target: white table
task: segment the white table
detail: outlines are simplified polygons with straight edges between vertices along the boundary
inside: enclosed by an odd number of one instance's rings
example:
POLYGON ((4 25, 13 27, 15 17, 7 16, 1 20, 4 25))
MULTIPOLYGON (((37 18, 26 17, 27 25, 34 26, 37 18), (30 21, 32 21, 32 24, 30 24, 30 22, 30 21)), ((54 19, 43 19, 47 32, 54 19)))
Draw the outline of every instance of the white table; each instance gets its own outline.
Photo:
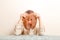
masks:
POLYGON ((0 36, 0 40, 60 40, 60 36, 36 36, 32 35, 28 36, 27 34, 27 36, 23 35, 25 36, 21 35, 19 36, 0 36))

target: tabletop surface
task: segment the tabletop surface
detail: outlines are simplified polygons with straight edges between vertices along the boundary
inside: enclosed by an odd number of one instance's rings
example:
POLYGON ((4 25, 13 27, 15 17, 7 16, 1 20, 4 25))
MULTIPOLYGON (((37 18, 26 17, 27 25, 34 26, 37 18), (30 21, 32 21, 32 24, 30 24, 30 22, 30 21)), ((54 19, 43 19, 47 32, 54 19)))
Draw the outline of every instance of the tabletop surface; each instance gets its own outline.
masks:
POLYGON ((21 35, 19 36, 0 36, 0 40, 60 40, 60 36, 41 36, 29 35, 21 35))

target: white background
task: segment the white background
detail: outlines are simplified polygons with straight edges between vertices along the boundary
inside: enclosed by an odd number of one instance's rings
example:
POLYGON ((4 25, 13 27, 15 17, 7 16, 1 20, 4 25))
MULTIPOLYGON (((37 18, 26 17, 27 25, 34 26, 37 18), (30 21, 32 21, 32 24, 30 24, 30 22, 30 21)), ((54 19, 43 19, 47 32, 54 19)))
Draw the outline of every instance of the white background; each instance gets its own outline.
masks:
POLYGON ((42 26, 46 27, 45 28, 45 33, 43 34, 48 35, 60 35, 60 0, 0 0, 0 35, 8 35, 12 33, 14 28, 15 23, 16 24, 19 19, 20 13, 25 13, 23 12, 27 10, 30 9, 40 14, 42 23, 42 26))

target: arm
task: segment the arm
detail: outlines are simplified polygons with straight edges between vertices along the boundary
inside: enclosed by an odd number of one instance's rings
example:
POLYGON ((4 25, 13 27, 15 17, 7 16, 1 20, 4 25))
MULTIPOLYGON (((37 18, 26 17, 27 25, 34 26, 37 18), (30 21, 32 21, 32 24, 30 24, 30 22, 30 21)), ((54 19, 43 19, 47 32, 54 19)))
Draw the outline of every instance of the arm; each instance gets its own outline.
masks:
POLYGON ((37 16, 37 26, 36 24, 37 28, 37 35, 38 35, 42 34, 40 33, 41 25, 40 18, 41 17, 37 16))
POLYGON ((15 34, 17 35, 21 35, 21 34, 23 30, 23 25, 22 20, 22 16, 20 16, 20 18, 18 22, 15 26, 15 34))
POLYGON ((39 35, 42 35, 45 30, 45 29, 42 24, 40 16, 37 16, 38 22, 39 20, 39 25, 38 30, 37 30, 39 35))

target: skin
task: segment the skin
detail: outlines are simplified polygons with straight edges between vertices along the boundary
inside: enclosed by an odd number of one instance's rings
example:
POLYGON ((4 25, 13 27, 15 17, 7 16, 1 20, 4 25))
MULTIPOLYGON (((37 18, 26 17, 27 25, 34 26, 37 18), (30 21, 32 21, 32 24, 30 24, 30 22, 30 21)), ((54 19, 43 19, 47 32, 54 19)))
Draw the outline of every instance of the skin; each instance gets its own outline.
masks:
MULTIPOLYGON (((34 29, 34 28, 36 24, 37 19, 35 15, 32 13, 24 16, 27 16, 22 19, 23 21, 23 23, 24 25, 27 30, 34 29)), ((23 17, 23 16, 22 15, 22 17, 23 17)))

